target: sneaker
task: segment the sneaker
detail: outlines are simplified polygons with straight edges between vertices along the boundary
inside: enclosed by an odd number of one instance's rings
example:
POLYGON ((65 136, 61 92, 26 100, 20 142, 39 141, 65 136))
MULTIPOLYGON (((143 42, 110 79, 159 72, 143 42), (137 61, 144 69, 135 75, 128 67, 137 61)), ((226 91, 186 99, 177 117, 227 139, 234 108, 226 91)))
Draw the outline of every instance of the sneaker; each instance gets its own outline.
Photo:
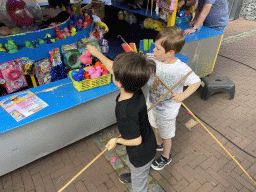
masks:
POLYGON ((161 155, 160 158, 159 158, 152 163, 151 167, 155 170, 161 170, 172 161, 171 155, 170 153, 170 158, 168 159, 164 157, 161 155))
POLYGON ((125 174, 121 174, 119 177, 119 181, 124 184, 129 183, 131 183, 131 173, 123 173, 125 174))
POLYGON ((159 145, 157 145, 156 151, 163 151, 163 144, 159 145))

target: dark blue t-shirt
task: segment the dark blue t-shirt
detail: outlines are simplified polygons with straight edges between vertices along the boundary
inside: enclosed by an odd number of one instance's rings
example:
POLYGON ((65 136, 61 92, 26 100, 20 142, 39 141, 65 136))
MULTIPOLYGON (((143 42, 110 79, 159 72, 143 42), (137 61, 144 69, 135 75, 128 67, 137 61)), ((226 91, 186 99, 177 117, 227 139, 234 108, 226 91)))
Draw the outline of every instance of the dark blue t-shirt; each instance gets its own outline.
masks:
POLYGON ((212 4, 212 6, 209 13, 206 18, 203 24, 205 26, 216 29, 222 28, 227 26, 229 19, 228 12, 229 12, 227 0, 199 0, 198 5, 200 12, 201 12, 204 5, 207 4, 212 4))

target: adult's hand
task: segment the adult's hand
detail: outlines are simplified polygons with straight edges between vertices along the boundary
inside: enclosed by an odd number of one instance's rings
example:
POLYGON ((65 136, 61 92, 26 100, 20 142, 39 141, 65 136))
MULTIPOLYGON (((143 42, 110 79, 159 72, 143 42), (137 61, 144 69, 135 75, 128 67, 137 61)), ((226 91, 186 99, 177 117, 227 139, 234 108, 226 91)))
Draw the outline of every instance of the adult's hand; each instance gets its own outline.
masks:
POLYGON ((184 33, 185 34, 190 34, 196 32, 196 30, 192 28, 189 28, 185 30, 184 33))

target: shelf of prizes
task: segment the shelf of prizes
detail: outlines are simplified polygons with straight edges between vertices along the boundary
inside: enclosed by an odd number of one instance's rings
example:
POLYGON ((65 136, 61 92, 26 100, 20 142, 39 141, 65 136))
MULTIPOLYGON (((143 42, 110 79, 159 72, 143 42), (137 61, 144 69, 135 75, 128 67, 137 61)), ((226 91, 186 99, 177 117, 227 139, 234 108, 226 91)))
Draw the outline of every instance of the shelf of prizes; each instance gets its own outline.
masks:
MULTIPOLYGON (((138 30, 139 23, 130 23, 125 20, 120 20, 118 14, 122 8, 112 5, 107 5, 104 23, 88 13, 81 27, 77 27, 79 23, 72 15, 68 20, 54 27, 22 34, 9 36, 5 38, 0 38, 0 80, 1 86, 6 90, 5 95, 0 96, 0 144, 1 148, 0 157, 1 161, 0 168, 0 176, 10 172, 94 133, 116 123, 114 111, 115 107, 115 99, 120 92, 112 81, 111 75, 104 66, 85 49, 87 44, 91 44, 98 48, 101 52, 111 59, 123 51, 130 51, 117 36, 124 37, 131 47, 139 52, 153 52, 154 40, 157 30, 144 27, 138 30), (119 26, 117 30, 115 24, 119 26)), ((207 68, 205 63, 214 61, 216 51, 221 33, 203 26, 196 34, 186 36, 186 44, 181 53, 176 56, 184 62, 189 64, 196 73, 201 76, 211 73, 214 67, 207 68), (212 49, 212 53, 205 52, 212 49), (212 42, 210 47, 209 42, 212 42)), ((145 19, 145 15, 136 12, 138 20, 145 19)), ((183 23, 179 25, 182 29, 186 28, 187 24, 183 23)))

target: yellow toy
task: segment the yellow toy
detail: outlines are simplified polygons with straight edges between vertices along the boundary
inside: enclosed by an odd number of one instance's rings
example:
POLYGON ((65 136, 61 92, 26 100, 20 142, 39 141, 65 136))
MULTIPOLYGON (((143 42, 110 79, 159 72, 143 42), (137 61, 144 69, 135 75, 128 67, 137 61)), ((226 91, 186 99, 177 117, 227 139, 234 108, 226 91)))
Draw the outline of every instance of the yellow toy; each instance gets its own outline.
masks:
POLYGON ((62 5, 62 9, 61 7, 62 11, 66 11, 66 9, 64 5, 62 5))
POLYGON ((166 26, 166 23, 161 21, 150 18, 146 18, 144 21, 144 23, 143 23, 145 28, 148 29, 152 29, 156 31, 160 31, 165 28, 166 28, 167 24, 166 26))
POLYGON ((103 28, 103 31, 104 29, 106 34, 109 30, 108 26, 103 22, 100 21, 96 22, 96 23, 102 31, 103 28))
POLYGON ((0 42, 0 52, 6 52, 6 51, 3 47, 2 49, 2 44, 0 42))
POLYGON ((125 20, 125 16, 126 17, 123 11, 121 9, 118 13, 118 19, 121 20, 125 20))
POLYGON ((77 35, 76 34, 76 28, 72 27, 71 32, 71 36, 77 35))

